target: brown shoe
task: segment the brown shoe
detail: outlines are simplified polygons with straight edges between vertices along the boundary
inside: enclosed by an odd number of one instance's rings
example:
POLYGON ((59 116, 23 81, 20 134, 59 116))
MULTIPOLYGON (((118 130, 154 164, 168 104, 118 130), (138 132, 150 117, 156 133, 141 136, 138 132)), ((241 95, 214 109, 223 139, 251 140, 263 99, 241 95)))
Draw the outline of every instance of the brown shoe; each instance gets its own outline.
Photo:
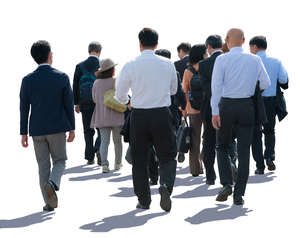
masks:
POLYGON ((55 189, 52 184, 48 181, 44 186, 44 188, 48 196, 48 200, 47 203, 49 206, 53 208, 57 208, 58 204, 58 201, 57 196, 55 190, 55 189))

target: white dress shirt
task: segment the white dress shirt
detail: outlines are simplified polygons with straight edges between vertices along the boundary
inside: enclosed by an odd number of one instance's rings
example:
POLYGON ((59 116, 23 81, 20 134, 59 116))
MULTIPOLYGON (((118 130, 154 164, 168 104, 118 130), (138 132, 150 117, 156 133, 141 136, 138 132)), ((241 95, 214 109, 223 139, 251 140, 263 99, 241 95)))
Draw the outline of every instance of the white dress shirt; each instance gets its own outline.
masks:
POLYGON ((271 83, 269 77, 261 60, 258 56, 248 53, 243 52, 242 47, 233 47, 228 53, 221 55, 217 57, 215 62, 212 77, 212 95, 211 99, 212 115, 219 115, 219 109, 218 105, 220 101, 221 97, 232 98, 249 98, 254 95, 256 85, 257 81, 260 81, 260 89, 265 89, 269 87, 271 83))
POLYGON ((128 92, 130 88, 132 93, 131 102, 131 107, 139 109, 147 109, 163 107, 167 107, 171 105, 171 101, 170 96, 176 94, 177 90, 177 74, 173 63, 168 59, 154 54, 154 50, 144 50, 141 54, 133 60, 125 64, 120 73, 116 81, 116 88, 115 99, 122 104, 126 104, 128 101, 128 92))

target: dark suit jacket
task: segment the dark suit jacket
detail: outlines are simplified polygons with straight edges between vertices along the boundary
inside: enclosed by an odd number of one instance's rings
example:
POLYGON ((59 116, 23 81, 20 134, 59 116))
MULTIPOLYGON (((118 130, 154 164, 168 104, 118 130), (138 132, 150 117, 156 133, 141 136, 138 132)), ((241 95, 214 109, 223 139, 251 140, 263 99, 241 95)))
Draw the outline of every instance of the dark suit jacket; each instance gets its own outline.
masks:
POLYGON ((199 73, 202 77, 204 80, 208 80, 208 83, 209 87, 207 93, 207 97, 205 101, 204 105, 200 113, 203 120, 206 119, 210 120, 211 116, 211 108, 210 104, 211 94, 211 83, 213 70, 215 61, 218 56, 222 54, 222 52, 218 52, 220 51, 216 52, 209 57, 199 62, 199 73))
POLYGON ((180 60, 176 61, 174 64, 177 72, 179 72, 181 80, 182 82, 184 72, 188 65, 189 61, 189 56, 186 56, 180 60))
POLYGON ((74 110, 73 95, 68 76, 64 73, 57 70, 48 65, 44 65, 38 67, 35 71, 23 78, 20 93, 20 112, 21 116, 20 121, 20 135, 28 135, 28 122, 29 112, 30 110, 29 133, 32 136, 36 136, 54 134, 74 130, 75 128, 74 110))
POLYGON ((87 71, 95 73, 99 68, 100 66, 99 61, 100 60, 95 57, 91 56, 84 61, 76 65, 73 81, 73 85, 74 103, 76 105, 80 105, 80 94, 79 83, 80 79, 83 74, 83 73, 81 70, 79 65, 82 64, 86 67, 87 71))

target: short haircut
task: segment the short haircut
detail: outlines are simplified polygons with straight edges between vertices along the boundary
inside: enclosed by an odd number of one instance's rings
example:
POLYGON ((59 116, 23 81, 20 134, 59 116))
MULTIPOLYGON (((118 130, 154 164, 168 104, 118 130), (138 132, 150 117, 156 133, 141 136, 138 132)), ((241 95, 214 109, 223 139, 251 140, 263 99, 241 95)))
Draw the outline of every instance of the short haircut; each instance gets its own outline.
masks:
POLYGON ((207 48, 208 46, 209 44, 213 49, 222 48, 222 40, 221 36, 217 35, 210 35, 206 40, 205 44, 207 48))
POLYGON ((187 42, 182 42, 184 43, 179 44, 177 48, 177 52, 179 52, 181 50, 186 53, 189 53, 191 49, 191 44, 187 42))
POLYGON ((155 47, 158 43, 158 34, 154 29, 148 28, 144 28, 139 32, 138 36, 139 40, 144 47, 155 47))
POLYGON ((115 70, 115 67, 113 67, 109 69, 98 73, 95 74, 97 75, 95 75, 97 79, 101 79, 112 78, 115 70))
POLYGON ((203 60, 203 56, 206 52, 207 49, 205 45, 203 44, 198 44, 194 45, 191 49, 189 56, 189 62, 191 65, 197 63, 202 60, 203 60))
POLYGON ((39 64, 46 63, 48 59, 49 53, 51 52, 51 48, 50 43, 44 40, 40 40, 34 43, 33 44, 31 48, 31 55, 37 64, 39 64))
POLYGON ((255 45, 258 47, 256 48, 263 49, 267 49, 267 41, 265 36, 257 36, 253 37, 249 42, 249 45, 255 45))
POLYGON ((101 52, 102 48, 101 44, 99 42, 95 41, 94 41, 90 43, 88 47, 88 51, 89 53, 94 52, 98 53, 101 52))
POLYGON ((155 54, 160 56, 165 57, 169 59, 171 59, 171 52, 169 50, 165 49, 159 49, 155 51, 155 54))

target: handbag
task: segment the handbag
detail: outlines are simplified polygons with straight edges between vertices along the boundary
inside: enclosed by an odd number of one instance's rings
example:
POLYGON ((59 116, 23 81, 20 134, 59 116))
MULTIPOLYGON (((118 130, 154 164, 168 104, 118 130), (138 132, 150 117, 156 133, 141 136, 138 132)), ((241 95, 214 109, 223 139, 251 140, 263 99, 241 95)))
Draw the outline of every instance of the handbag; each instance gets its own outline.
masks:
POLYGON ((125 112, 128 106, 120 103, 114 98, 115 94, 115 89, 110 89, 104 93, 104 97, 103 104, 109 108, 118 112, 125 112))
POLYGON ((183 119, 185 120, 182 120, 181 124, 178 129, 177 132, 177 143, 176 141, 177 147, 177 151, 183 153, 187 153, 189 150, 191 146, 191 138, 192 128, 188 126, 188 124, 186 118, 183 119))

